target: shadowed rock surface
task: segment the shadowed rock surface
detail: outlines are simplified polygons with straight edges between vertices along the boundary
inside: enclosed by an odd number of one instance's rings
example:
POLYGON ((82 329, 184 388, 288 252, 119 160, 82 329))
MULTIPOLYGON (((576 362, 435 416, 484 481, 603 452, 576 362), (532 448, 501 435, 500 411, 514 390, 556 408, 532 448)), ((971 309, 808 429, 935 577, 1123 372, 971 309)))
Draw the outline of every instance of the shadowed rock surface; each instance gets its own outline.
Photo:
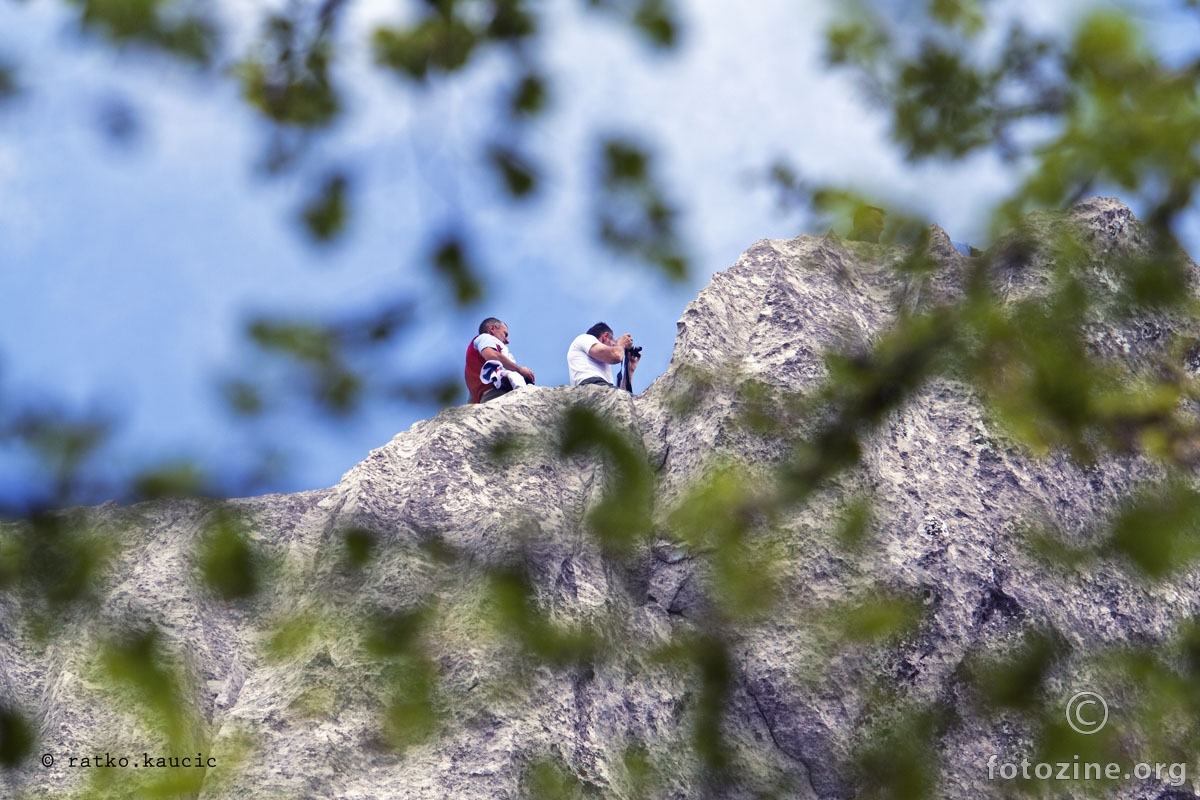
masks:
MULTIPOLYGON (((64 612, 61 631, 40 644, 14 596, 0 604, 0 693, 35 720, 39 742, 34 762, 2 778, 6 796, 63 797, 92 785, 93 773, 67 766, 70 756, 166 756, 167 744, 130 713, 130 696, 112 697, 95 676, 98 647, 115 631, 154 629, 181 669, 191 715, 180 738, 219 766, 204 770, 190 794, 203 798, 502 798, 528 795, 531 765, 553 759, 595 796, 637 797, 628 752, 636 745, 667 775, 652 797, 749 796, 766 786, 790 797, 845 798, 857 794, 856 778, 847 766, 883 686, 905 704, 947 712, 927 733, 935 741, 942 797, 1001 797, 1015 786, 988 778, 988 757, 1017 762, 1028 747, 1019 721, 981 714, 963 672, 974 654, 1008 650, 1030 631, 1054 629, 1071 652, 1163 640, 1200 611, 1200 575, 1192 571, 1152 585, 1115 562, 1054 571, 1032 560, 1017 534, 1026 521, 1043 520, 1085 543, 1091 526, 1138 482, 1159 476, 1149 461, 1113 458, 1084 469, 1060 454, 1037 460, 1009 445, 971 394, 952 381, 931 381, 864 441, 862 463, 769 527, 780 552, 782 603, 767 618, 722 626, 731 659, 725 715, 727 746, 742 770, 724 783, 704 777, 690 746, 698 688, 695 676, 663 664, 656 651, 711 622, 706 555, 671 539, 668 512, 719 455, 766 481, 794 444, 747 427, 745 380, 774 391, 812 393, 827 376, 825 352, 867 347, 908 310, 955 298, 971 263, 935 228, 931 248, 942 269, 922 283, 896 272, 901 249, 811 236, 759 242, 712 282, 683 313, 670 370, 638 397, 600 388, 532 387, 484 405, 450 408, 398 435, 327 490, 233 501, 267 567, 264 592, 232 603, 215 599, 198 578, 196 550, 219 509, 198 500, 80 511, 88 525, 108 530, 120 547, 98 588, 99 603, 64 612), (561 456, 551 441, 567 410, 579 404, 610 420, 645 453, 655 484, 654 536, 624 556, 606 552, 589 530, 588 513, 603 497, 613 470, 592 454, 561 456), (487 574, 524 574, 536 603, 553 621, 606 630, 600 650, 584 660, 533 665, 485 623, 487 574), (432 608, 436 620, 423 634, 440 716, 410 742, 386 720, 414 678, 411 666, 363 650, 363 622, 432 608), (915 632, 885 646, 830 649, 817 622, 839 604, 879 591, 916 599, 924 614, 915 632), (856 557, 832 533, 860 494, 873 498, 872 544, 856 557), (346 531, 373 536, 372 559, 358 567, 347 556, 346 531), (293 619, 309 620, 308 632, 292 647, 278 647, 277 625, 293 619), (501 441, 518 443, 507 458, 492 452, 501 441)), ((1135 219, 1115 200, 1091 200, 1071 215, 1085 232, 1096 281, 1104 284, 1107 258, 1144 247, 1135 219)), ((1089 327, 1088 344, 1111 358, 1144 359, 1163 350, 1180 324, 1158 317, 1089 327)), ((992 250, 997 285, 1013 300, 1046 290, 1050 254, 1000 243, 992 250)), ((1065 658, 1045 683, 1062 701, 1088 686, 1065 658)), ((1159 798, 1173 789, 1153 780, 1113 785, 1119 796, 1159 798)), ((132 767, 106 770, 115 797, 150 771, 132 767)), ((1049 231, 1049 217, 1033 220, 1034 230, 1049 231)))

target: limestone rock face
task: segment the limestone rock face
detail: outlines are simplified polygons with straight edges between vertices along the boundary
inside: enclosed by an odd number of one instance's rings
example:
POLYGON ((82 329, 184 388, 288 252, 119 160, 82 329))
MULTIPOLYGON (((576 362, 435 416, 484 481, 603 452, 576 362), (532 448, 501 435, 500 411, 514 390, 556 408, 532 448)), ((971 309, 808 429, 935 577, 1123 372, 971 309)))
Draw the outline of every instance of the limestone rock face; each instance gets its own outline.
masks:
MULTIPOLYGON (((5 796, 62 797, 94 786, 95 772, 68 766, 70 757, 167 755, 167 744, 135 717, 136 696, 108 694, 95 676, 98 645, 113 631, 153 628, 186 677, 187 739, 209 763, 189 793, 200 798, 509 798, 529 795, 530 767, 551 758, 596 796, 637 797, 629 747, 642 746, 666 774, 653 797, 757 796, 753 775, 783 776, 776 788, 791 797, 854 797, 857 780, 847 766, 880 685, 912 704, 956 710, 953 721, 933 731, 943 797, 1006 797, 1014 784, 988 778, 988 757, 1020 761, 1020 729, 974 713, 962 672, 973 654, 1007 647, 1029 630, 1052 627, 1079 653, 1105 645, 1161 640, 1200 611, 1200 575, 1191 572, 1152 586, 1111 562, 1064 573, 1038 565, 1021 545, 1018 529, 1036 517, 1080 538, 1132 486, 1157 474, 1136 458, 1083 467, 1060 455, 1038 460, 1008 445, 971 394, 951 382, 932 381, 867 439, 861 464, 773 525, 783 544, 782 603, 765 619, 725 626, 731 663, 724 715, 727 745, 752 775, 723 784, 704 783, 691 748, 697 676, 664 666, 653 654, 711 621, 706 554, 669 538, 666 514, 718 457, 763 475, 788 455, 789 443, 753 435, 741 420, 744 380, 795 393, 813 392, 827 375, 824 353, 868 346, 907 310, 960 295, 970 262, 935 228, 931 248, 942 269, 919 286, 899 276, 900 249, 820 237, 758 242, 700 293, 682 316, 670 370, 639 396, 593 387, 530 387, 487 404, 446 409, 374 451, 329 490, 233 501, 268 569, 263 593, 231 603, 215 598, 198 579, 196 547, 220 511, 198 500, 79 512, 120 542, 92 606, 72 607, 48 639, 28 631, 21 598, 5 598, 0 619, 0 698, 33 716, 39 740, 33 762, 4 776, 5 796), (632 552, 615 557, 591 534, 588 520, 613 476, 603 460, 587 454, 561 455, 552 441, 567 411, 580 405, 609 420, 645 452, 655 480, 655 532, 632 552), (371 657, 349 633, 372 615, 409 613, 434 603, 443 614, 426 637, 440 715, 424 735, 399 745, 387 717, 409 679, 395 663, 371 657), (524 574, 534 605, 556 622, 619 628, 593 658, 523 667, 505 637, 481 623, 487 574, 524 574), (924 603, 916 633, 883 647, 831 652, 813 622, 824 609, 879 588, 924 603), (832 534, 850 501, 862 493, 874 499, 873 547, 852 558, 832 534), (346 531, 370 531, 373 558, 358 568, 346 562, 346 531), (280 624, 308 619, 309 634, 293 647, 278 649, 280 624), (526 443, 504 457, 497 444, 526 443)), ((1097 280, 1104 282, 1106 257, 1144 247, 1131 212, 1115 201, 1092 199, 1072 212, 1091 246, 1097 280)), ((1169 318, 1091 328, 1088 344, 1117 359, 1160 352, 1175 329, 1169 318)), ((1000 286, 1014 299, 1042 291, 1049 277, 1043 252, 998 257, 1000 286)), ((1113 786, 1121 796, 1158 798, 1173 788, 1152 780, 1113 786)), ((113 797, 150 767, 104 768, 113 797)), ((1047 684, 1066 698, 1083 687, 1065 666, 1047 684)))

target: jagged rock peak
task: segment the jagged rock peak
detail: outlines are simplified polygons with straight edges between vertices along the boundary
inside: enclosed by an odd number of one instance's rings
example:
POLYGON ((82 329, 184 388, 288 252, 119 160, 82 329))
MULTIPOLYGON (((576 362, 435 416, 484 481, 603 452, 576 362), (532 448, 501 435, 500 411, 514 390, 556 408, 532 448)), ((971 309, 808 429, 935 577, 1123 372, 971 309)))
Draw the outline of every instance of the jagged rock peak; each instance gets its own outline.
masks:
MULTIPOLYGON (((10 594, 1 599, 0 698, 34 718, 40 754, 53 755, 53 766, 32 763, 6 775, 8 793, 30 798, 93 790, 98 796, 128 796, 166 773, 138 769, 82 772, 66 760, 94 754, 168 756, 169 743, 137 715, 139 692, 128 687, 113 694, 95 678, 110 633, 134 620, 180 668, 185 723, 177 735, 216 765, 197 770, 186 794, 201 799, 301 797, 454 799, 526 797, 533 781, 558 771, 588 796, 634 797, 641 762, 660 770, 654 797, 755 797, 769 790, 800 798, 849 798, 861 790, 862 775, 850 768, 868 726, 885 722, 879 698, 896 697, 900 707, 947 711, 925 730, 946 797, 1002 797, 1015 786, 988 776, 989 756, 1017 764, 1029 748, 1021 717, 983 713, 964 674, 981 654, 1010 651, 1031 631, 1052 630, 1078 654, 1111 645, 1162 641, 1200 609, 1200 577, 1193 570, 1151 585, 1109 560, 1063 572, 1032 559, 1017 531, 1032 516, 1082 537, 1133 484, 1158 474, 1140 459, 1111 460, 1083 469, 1062 456, 1038 460, 1006 443, 973 397, 952 383, 934 380, 863 441, 861 463, 806 500, 751 528, 777 555, 760 576, 764 593, 776 581, 781 601, 767 617, 717 623, 710 588, 722 541, 706 548, 674 538, 676 505, 718 456, 739 466, 738 476, 768 489, 773 465, 789 457, 789 442, 760 436, 738 416, 746 400, 729 386, 682 405, 697 369, 804 393, 826 378, 825 351, 874 342, 905 309, 954 297, 972 263, 933 228, 930 250, 944 268, 918 288, 893 270, 903 250, 821 237, 759 241, 709 284, 683 314, 669 371, 640 396, 592 387, 534 387, 485 404, 447 409, 399 434, 326 490, 236 501, 224 509, 196 500, 84 511, 120 545, 97 588, 99 603, 75 607, 48 647, 31 635, 28 600, 10 594), (645 456, 655 501, 649 538, 617 556, 591 533, 619 470, 595 452, 561 453, 554 437, 565 415, 581 407, 610 420, 623 435, 612 447, 645 456), (201 585, 198 551, 233 512, 266 564, 267 591, 230 603, 201 585), (905 635, 878 645, 830 651, 823 625, 873 592, 916 600, 920 622, 905 635), (497 618, 496 583, 528 589, 527 602, 556 627, 603 630, 602 646, 580 659, 549 627, 523 626, 521 615, 497 618), (702 768, 692 730, 714 720, 702 686, 725 686, 720 709, 727 755, 742 768, 720 780, 702 768), (708 632, 722 646, 704 684, 662 656, 708 632), (874 500, 869 549, 853 557, 833 532, 864 492, 874 500), (521 659, 522 648, 542 651, 541 664, 521 659)), ((1068 219, 1085 230, 1097 259, 1145 245, 1133 214, 1114 200, 1080 203, 1068 219)), ((1017 265, 1001 257, 1002 242, 986 254, 1015 294, 1037 286, 1038 258, 1017 265)), ((1084 678, 1076 654, 1047 666, 1043 692, 1068 698, 1084 678)), ((1169 788, 1161 780, 1118 785, 1119 797, 1157 797, 1169 788)), ((720 504, 706 509, 714 531, 726 524, 720 504)), ((754 540, 738 544, 752 565, 754 540)))

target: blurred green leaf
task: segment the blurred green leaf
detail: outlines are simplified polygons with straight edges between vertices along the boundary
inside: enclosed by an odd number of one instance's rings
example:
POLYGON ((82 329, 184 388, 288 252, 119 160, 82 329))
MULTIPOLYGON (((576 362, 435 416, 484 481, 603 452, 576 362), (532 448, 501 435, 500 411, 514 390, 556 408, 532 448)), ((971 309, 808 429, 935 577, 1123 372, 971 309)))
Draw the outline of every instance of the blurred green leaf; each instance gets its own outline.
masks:
POLYGON ((41 408, 36 410, 17 412, 9 423, 7 433, 25 446, 37 460, 51 471, 57 483, 57 502, 65 505, 76 500, 70 494, 83 467, 112 436, 113 421, 104 415, 96 413, 75 416, 58 410, 41 408))
POLYGON ((956 28, 965 33, 972 35, 978 34, 984 28, 985 19, 978 0, 929 0, 929 14, 932 19, 948 27, 956 28))
POLYGON ((16 588, 34 599, 36 609, 46 605, 53 619, 57 620, 66 606, 91 600, 101 573, 116 549, 114 539, 108 532, 96 529, 77 516, 64 512, 38 512, 18 524, 0 529, 0 588, 16 588))
POLYGON ((474 266, 468 258, 465 241, 460 235, 452 233, 443 237, 436 246, 431 256, 431 262, 437 275, 451 287, 456 303, 460 306, 467 306, 481 299, 483 295, 483 285, 474 266))
POLYGON ((133 480, 133 488, 139 497, 149 500, 170 497, 194 496, 201 493, 207 482, 206 477, 197 465, 186 460, 167 464, 141 473, 133 480))
POLYGON ((1179 480, 1141 490, 1121 509, 1112 523, 1108 544, 1109 550, 1128 559, 1151 579, 1160 580, 1171 574, 1188 570, 1200 556, 1200 492, 1179 480))
POLYGON ((580 800, 592 793, 585 791, 584 784, 557 759, 540 759, 531 764, 524 776, 524 795, 532 800, 580 800))
POLYGON ((464 67, 469 61, 481 38, 479 33, 459 18, 441 15, 428 18, 408 28, 380 28, 375 31, 372 43, 376 61, 381 64, 413 80, 423 81, 430 72, 454 72, 464 67))
POLYGON ((696 718, 693 728, 693 747, 713 778, 719 780, 725 777, 730 765, 730 751, 725 741, 723 720, 727 701, 734 678, 734 667, 726 643, 714 636, 700 636, 692 640, 692 660, 699 673, 698 693, 696 699, 696 718))
POLYGON ((679 39, 679 24, 673 4, 670 0, 587 0, 589 7, 614 13, 622 17, 656 49, 665 50, 675 47, 679 39))
POLYGON ((248 417, 253 417, 262 413, 265 409, 265 401, 261 390, 248 380, 238 379, 231 379, 222 384, 222 393, 226 405, 236 414, 248 417))
POLYGON ((306 36, 306 26, 284 14, 275 14, 266 19, 256 55, 235 65, 230 72, 240 81, 245 100, 275 124, 303 129, 318 129, 330 125, 340 111, 338 91, 331 81, 330 69, 334 56, 334 48, 330 40, 331 20, 327 20, 306 36))
POLYGON ((548 91, 545 78, 541 75, 532 72, 524 74, 516 85, 509 102, 510 114, 515 117, 532 117, 543 113, 549 105, 548 91))
POLYGON ((304 225, 314 239, 319 242, 330 242, 344 231, 348 215, 348 205, 347 201, 348 181, 345 175, 337 172, 325 178, 318 192, 304 207, 301 214, 304 225))
POLYGON ((636 28, 657 48, 668 49, 677 45, 679 36, 679 25, 669 0, 642 0, 634 14, 633 21, 636 28))
POLYGON ((0 102, 17 94, 18 90, 18 86, 16 76, 16 70, 9 64, 0 61, 0 102))
POLYGON ((1081 23, 1071 49, 1074 68, 1081 77, 1088 75, 1101 78, 1122 78, 1140 69, 1143 61, 1143 47, 1133 21, 1123 13, 1113 10, 1103 10, 1092 13, 1081 23))
POLYGON ((335 361, 336 339, 332 331, 313 324, 283 322, 260 319, 250 323, 247 333, 252 341, 265 350, 283 353, 299 361, 322 366, 335 361))
POLYGON ((987 708, 1027 710, 1037 707, 1044 688, 1043 683, 1052 667, 1068 655, 1070 649, 1068 643, 1055 631, 1042 629, 1027 632, 1013 651, 1001 657, 988 660, 980 659, 970 663, 968 667, 969 680, 980 693, 987 708))
POLYGON ((267 637, 265 648, 267 657, 277 662, 296 657, 304 651, 316 635, 320 622, 314 614, 300 613, 288 616, 272 625, 267 637))
POLYGON ((424 607, 412 610, 381 612, 377 614, 370 620, 368 632, 364 642, 368 651, 378 657, 391 657, 405 655, 417 649, 419 636, 429 623, 430 611, 424 607))
POLYGON ((687 276, 688 262, 677 228, 678 212, 668 201, 650 170, 650 158, 647 152, 632 142, 612 137, 601 144, 600 189, 595 214, 600 240, 616 252, 641 261, 654 267, 670 280, 681 281, 687 276))
POLYGON ((622 759, 622 765, 626 773, 631 797, 635 800, 650 800, 660 788, 662 781, 659 773, 645 747, 638 745, 632 745, 626 749, 622 759))
POLYGON ((494 613, 492 620, 498 631, 522 644, 528 654, 549 665, 560 666, 590 662, 598 652, 603 652, 603 639, 600 631, 581 625, 558 625, 537 607, 532 587, 524 573, 512 570, 498 570, 488 576, 488 591, 494 613))
POLYGON ((837 607, 831 616, 830 621, 840 637, 848 643, 858 644, 894 641, 913 633, 921 621, 923 608, 919 599, 894 594, 881 593, 837 607))
POLYGON ((491 18, 486 30, 486 35, 491 39, 503 41, 516 41, 528 39, 538 33, 537 19, 526 8, 527 3, 523 0, 491 0, 491 18))
POLYGON ((770 531, 775 511, 775 499, 765 487, 762 477, 736 463, 713 465, 702 480, 696 480, 681 497, 667 519, 672 538, 685 543, 692 549, 704 553, 706 562, 711 568, 705 579, 709 602, 730 620, 745 620, 757 618, 769 612, 777 600, 784 553, 770 531))
POLYGON ((509 195, 516 199, 528 197, 536 190, 539 181, 535 167, 515 150, 499 145, 489 148, 488 156, 490 164, 498 174, 509 195))
POLYGON ((378 542, 378 538, 374 532, 360 528, 354 528, 344 532, 343 539, 347 558, 352 565, 359 568, 366 566, 374 556, 378 542))
POLYGON ((31 727, 22 714, 16 709, 7 705, 0 705, 0 766, 6 769, 17 769, 33 750, 34 736, 31 727))
POLYGON ((851 499, 844 511, 835 533, 837 540, 841 546, 852 552, 861 552, 870 535, 874 520, 874 509, 872 500, 868 495, 851 499))
POLYGON ((627 141, 612 139, 604 143, 604 162, 603 181, 605 186, 611 189, 625 184, 640 185, 647 179, 649 157, 644 151, 627 141))
POLYGON ((889 41, 883 28, 875 23, 875 19, 865 16, 856 16, 835 21, 826 32, 826 46, 825 59, 831 65, 843 65, 854 64, 869 68, 881 58, 889 41))
POLYGON ((960 54, 928 41, 923 44, 919 56, 900 71, 895 90, 893 136, 905 146, 909 159, 917 159, 939 153, 960 157, 993 141, 994 112, 990 97, 994 88, 988 75, 970 65, 960 54))
POLYGON ((390 674, 391 694, 385 713, 385 736, 392 747, 402 751, 425 741, 437 731, 439 716, 435 703, 437 681, 434 665, 423 657, 416 655, 396 661, 392 666, 390 674))
POLYGON ((186 4, 177 0, 72 0, 81 10, 80 24, 83 29, 99 31, 115 44, 139 44, 166 52, 183 60, 205 65, 211 61, 218 42, 215 25, 206 17, 190 12, 186 4))
POLYGON ((583 406, 571 406, 563 416, 559 431, 560 453, 569 456, 590 453, 600 455, 603 464, 604 492, 602 499, 588 510, 587 521, 602 546, 611 554, 628 554, 636 544, 650 534, 655 494, 655 477, 640 439, 583 406))
POLYGON ((221 507, 212 512, 197 544, 197 560, 203 583, 222 600, 231 601, 252 597, 260 590, 262 581, 262 558, 248 536, 247 523, 237 511, 221 507))
POLYGON ((940 731, 945 725, 944 716, 934 709, 891 709, 884 722, 873 727, 856 750, 852 772, 858 780, 858 797, 897 800, 918 800, 937 796, 940 781, 936 748, 940 731))
POLYGON ((173 749, 178 752, 191 745, 188 738, 194 728, 189 712, 192 707, 185 695, 178 669, 167 650, 157 629, 127 630, 108 642, 101 651, 101 661, 105 674, 119 688, 131 691, 139 706, 149 714, 149 718, 167 737, 173 749))

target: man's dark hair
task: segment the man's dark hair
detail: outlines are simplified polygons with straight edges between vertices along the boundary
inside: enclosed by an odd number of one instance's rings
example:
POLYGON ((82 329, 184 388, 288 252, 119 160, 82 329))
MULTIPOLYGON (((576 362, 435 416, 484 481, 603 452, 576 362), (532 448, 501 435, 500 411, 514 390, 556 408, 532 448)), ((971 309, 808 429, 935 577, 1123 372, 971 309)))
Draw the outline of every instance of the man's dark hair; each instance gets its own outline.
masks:
POLYGON ((598 322, 586 331, 587 334, 597 338, 599 338, 605 333, 611 334, 613 332, 610 326, 603 322, 598 322))
POLYGON ((502 321, 494 317, 488 317, 481 322, 479 328, 479 333, 482 334, 488 333, 489 328, 495 325, 503 324, 502 321))

